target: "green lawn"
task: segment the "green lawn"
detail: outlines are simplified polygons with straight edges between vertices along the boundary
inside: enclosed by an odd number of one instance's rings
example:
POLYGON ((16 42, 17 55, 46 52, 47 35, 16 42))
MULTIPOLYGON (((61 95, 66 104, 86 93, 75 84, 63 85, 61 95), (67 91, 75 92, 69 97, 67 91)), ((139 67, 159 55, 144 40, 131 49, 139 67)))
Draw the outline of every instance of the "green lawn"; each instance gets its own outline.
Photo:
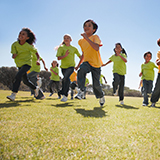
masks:
POLYGON ((103 108, 99 106, 99 101, 93 96, 88 95, 86 100, 69 100, 65 103, 57 99, 57 93, 51 97, 48 97, 49 93, 45 93, 46 99, 42 100, 36 100, 30 96, 30 92, 19 92, 15 102, 8 101, 5 96, 10 95, 11 91, 4 91, 0 90, 0 159, 6 160, 9 159, 32 159, 37 160, 41 159, 48 160, 79 160, 81 159, 86 160, 90 159, 97 160, 112 160, 117 159, 121 160, 125 159, 132 160, 130 159, 145 160, 156 160, 160 159, 160 100, 157 104, 157 108, 143 107, 142 104, 142 98, 125 97, 125 105, 119 105, 118 97, 113 97, 105 96, 106 102, 103 108))

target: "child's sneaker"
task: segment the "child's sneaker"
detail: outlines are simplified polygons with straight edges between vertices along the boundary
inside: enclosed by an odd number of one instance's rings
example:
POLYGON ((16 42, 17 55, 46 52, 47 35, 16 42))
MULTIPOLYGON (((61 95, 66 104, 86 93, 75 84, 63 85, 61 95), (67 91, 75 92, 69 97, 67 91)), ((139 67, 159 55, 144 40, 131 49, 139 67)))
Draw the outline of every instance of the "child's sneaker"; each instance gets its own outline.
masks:
POLYGON ((9 96, 7 96, 8 99, 12 101, 14 101, 16 96, 16 93, 13 93, 9 96))
POLYGON ((99 102, 101 107, 104 105, 105 101, 104 95, 102 98, 100 98, 99 102))
POLYGON ((75 97, 77 99, 81 100, 84 96, 84 92, 80 90, 79 91, 75 97))
POLYGON ((147 104, 143 103, 142 106, 149 106, 147 104))
POLYGON ((60 100, 63 102, 66 102, 68 99, 65 95, 61 95, 64 97, 60 100))
POLYGON ((34 90, 35 92, 35 96, 36 98, 39 94, 39 86, 36 86, 36 89, 34 90))
POLYGON ((45 99, 45 96, 44 96, 39 99, 41 100, 45 99))
POLYGON ((51 97, 53 94, 54 93, 50 93, 49 97, 51 97))
POLYGON ((152 103, 150 107, 156 107, 155 104, 156 103, 152 103))
POLYGON ((120 104, 123 105, 124 105, 124 101, 120 101, 120 104))
POLYGON ((73 97, 71 97, 71 100, 73 100, 73 97))

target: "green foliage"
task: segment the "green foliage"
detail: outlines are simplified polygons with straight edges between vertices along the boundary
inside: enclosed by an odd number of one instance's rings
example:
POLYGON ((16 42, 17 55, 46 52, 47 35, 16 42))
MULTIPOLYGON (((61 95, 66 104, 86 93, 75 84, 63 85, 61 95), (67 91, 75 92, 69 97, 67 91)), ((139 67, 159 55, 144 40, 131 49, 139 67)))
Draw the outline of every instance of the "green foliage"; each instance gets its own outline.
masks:
POLYGON ((160 141, 159 137, 160 133, 160 100, 157 104, 157 108, 142 107, 143 98, 125 97, 125 105, 120 105, 118 101, 118 97, 105 96, 106 102, 104 107, 99 107, 99 101, 93 96, 88 94, 86 100, 69 100, 65 103, 59 101, 56 94, 52 97, 48 97, 49 93, 45 93, 46 99, 42 100, 36 100, 30 96, 29 92, 20 92, 17 94, 16 101, 11 102, 5 98, 11 93, 8 91, 0 91, 0 159, 42 159, 49 160, 54 159, 58 160, 87 159, 103 160, 110 159, 108 160, 121 159, 160 159, 160 141))

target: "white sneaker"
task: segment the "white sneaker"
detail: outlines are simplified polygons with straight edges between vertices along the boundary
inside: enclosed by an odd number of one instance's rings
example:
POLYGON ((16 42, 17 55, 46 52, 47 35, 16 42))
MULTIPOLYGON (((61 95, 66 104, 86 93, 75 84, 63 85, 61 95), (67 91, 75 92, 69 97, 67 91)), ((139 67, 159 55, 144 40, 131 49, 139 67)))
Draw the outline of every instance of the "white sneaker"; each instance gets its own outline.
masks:
POLYGON ((42 86, 42 80, 40 76, 37 81, 37 86, 38 84, 39 88, 42 86))
POLYGON ((64 97, 60 100, 63 102, 66 102, 68 99, 65 95, 61 95, 64 97))
POLYGON ((9 96, 7 96, 8 99, 12 101, 14 101, 16 96, 16 93, 13 93, 9 96))
POLYGON ((41 100, 45 99, 45 96, 44 96, 39 99, 41 100))
POLYGON ((35 92, 35 96, 36 98, 39 94, 39 86, 36 86, 36 89, 34 90, 35 92))
POLYGON ((124 105, 124 101, 120 101, 120 104, 123 105, 124 105))
POLYGON ((99 102, 101 107, 104 105, 105 101, 104 95, 102 98, 100 98, 99 102))
POLYGON ((152 103, 150 107, 156 107, 155 104, 156 103, 152 103))
POLYGON ((147 104, 143 103, 142 106, 149 106, 147 104))
POLYGON ((80 90, 79 91, 75 97, 77 99, 81 100, 84 96, 84 92, 80 90))

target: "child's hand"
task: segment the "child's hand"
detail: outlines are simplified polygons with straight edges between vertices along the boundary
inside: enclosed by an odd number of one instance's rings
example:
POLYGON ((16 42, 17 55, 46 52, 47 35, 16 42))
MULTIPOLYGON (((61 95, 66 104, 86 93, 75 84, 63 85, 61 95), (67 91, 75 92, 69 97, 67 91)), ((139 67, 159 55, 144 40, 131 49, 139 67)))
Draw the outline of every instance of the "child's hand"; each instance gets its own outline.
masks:
POLYGON ((76 66, 74 69, 77 71, 79 67, 80 66, 76 66))
POLYGON ((142 75, 142 71, 139 75, 140 78, 142 75))
POLYGON ((16 58, 17 54, 13 54, 12 57, 14 60, 16 58))
POLYGON ((68 49, 65 54, 67 57, 69 53, 70 53, 68 49))
POLYGON ((36 65, 40 65, 40 61, 38 60, 36 63, 36 65))
POLYGON ((160 60, 158 59, 157 58, 156 63, 159 67, 160 63, 160 60))
POLYGON ((82 33, 81 36, 85 39, 87 39, 88 38, 86 33, 82 33))

